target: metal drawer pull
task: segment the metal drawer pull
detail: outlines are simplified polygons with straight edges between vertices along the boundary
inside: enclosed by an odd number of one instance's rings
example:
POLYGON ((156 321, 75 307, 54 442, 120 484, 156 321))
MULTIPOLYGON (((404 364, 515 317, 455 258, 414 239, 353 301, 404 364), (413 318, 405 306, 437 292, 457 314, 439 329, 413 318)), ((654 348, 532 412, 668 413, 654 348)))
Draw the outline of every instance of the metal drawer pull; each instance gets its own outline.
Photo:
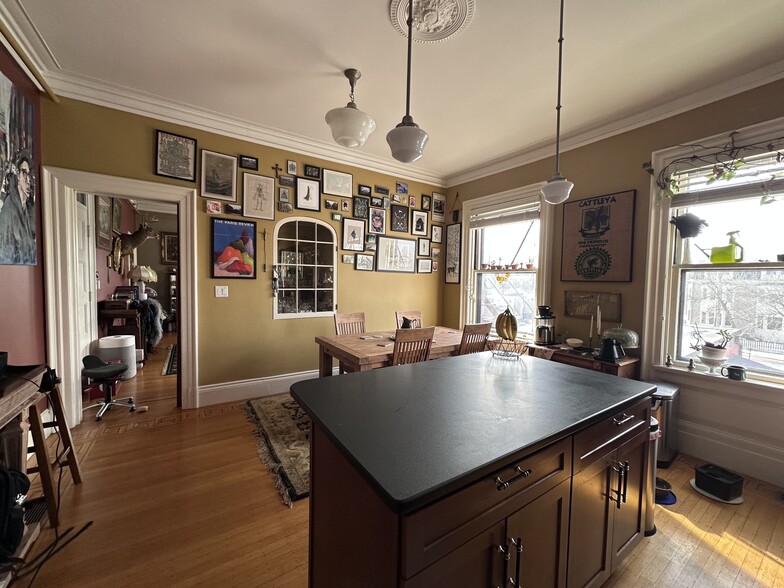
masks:
POLYGON ((616 426, 620 426, 634 419, 635 418, 633 414, 631 415, 627 415, 623 413, 620 418, 620 421, 618 418, 614 418, 613 421, 616 426))
POLYGON ((532 469, 523 470, 518 466, 514 469, 518 474, 507 481, 501 480, 500 476, 496 477, 495 481, 497 486, 497 490, 501 491, 508 489, 510 485, 522 479, 529 477, 532 473, 532 469))
POLYGON ((626 503, 627 488, 630 468, 630 465, 628 461, 625 461, 623 467, 622 465, 622 470, 621 474, 623 478, 623 490, 621 496, 623 503, 626 503))

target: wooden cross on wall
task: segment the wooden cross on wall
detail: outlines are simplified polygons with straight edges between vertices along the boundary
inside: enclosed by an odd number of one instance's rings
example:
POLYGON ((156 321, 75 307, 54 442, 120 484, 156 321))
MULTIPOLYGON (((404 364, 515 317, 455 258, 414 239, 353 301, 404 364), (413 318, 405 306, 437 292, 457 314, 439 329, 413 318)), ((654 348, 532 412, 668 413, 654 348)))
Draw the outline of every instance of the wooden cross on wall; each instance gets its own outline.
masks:
POLYGON ((276 162, 275 165, 271 167, 275 173, 275 177, 278 178, 279 178, 279 172, 283 170, 282 169, 276 162))

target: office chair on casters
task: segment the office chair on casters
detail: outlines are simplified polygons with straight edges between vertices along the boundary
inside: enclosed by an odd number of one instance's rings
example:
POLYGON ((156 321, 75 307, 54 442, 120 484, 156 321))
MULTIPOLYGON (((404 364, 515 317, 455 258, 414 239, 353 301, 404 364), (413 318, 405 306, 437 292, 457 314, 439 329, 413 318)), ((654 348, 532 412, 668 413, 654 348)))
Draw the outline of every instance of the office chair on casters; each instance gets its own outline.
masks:
POLYGON ((120 380, 120 376, 128 369, 128 365, 121 363, 107 363, 97 356, 93 355, 83 357, 83 364, 82 375, 94 383, 102 386, 104 394, 104 400, 84 408, 82 411, 99 407, 95 420, 100 421, 106 411, 114 405, 129 408, 132 413, 137 409, 132 397, 118 398, 112 399, 112 391, 115 384, 120 380))

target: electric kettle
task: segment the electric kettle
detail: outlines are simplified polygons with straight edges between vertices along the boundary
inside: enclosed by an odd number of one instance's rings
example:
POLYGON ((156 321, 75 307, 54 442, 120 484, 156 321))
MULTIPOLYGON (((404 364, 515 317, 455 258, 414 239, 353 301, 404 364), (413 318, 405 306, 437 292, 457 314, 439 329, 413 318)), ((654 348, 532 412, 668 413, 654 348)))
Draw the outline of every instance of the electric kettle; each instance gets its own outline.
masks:
POLYGON ((625 353, 621 344, 615 339, 608 339, 603 340, 602 350, 600 354, 600 359, 608 361, 614 362, 620 358, 625 357, 625 353))

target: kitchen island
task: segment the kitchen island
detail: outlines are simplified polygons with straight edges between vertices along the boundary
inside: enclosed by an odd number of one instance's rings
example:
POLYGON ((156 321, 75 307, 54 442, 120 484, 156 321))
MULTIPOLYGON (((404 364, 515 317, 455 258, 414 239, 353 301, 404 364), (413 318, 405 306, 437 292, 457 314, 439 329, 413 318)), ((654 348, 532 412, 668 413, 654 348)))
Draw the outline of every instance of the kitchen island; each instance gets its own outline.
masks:
POLYGON ((312 418, 311 449, 310 586, 504 586, 507 578, 527 586, 566 585, 568 565, 571 586, 601 583, 625 553, 642 537, 643 500, 651 385, 525 356, 513 361, 484 353, 296 383, 291 394, 312 418), (573 560, 568 549, 571 527, 581 527, 570 535, 576 537, 590 521, 594 547, 573 560), (573 478, 586 475, 584 488, 573 478))

